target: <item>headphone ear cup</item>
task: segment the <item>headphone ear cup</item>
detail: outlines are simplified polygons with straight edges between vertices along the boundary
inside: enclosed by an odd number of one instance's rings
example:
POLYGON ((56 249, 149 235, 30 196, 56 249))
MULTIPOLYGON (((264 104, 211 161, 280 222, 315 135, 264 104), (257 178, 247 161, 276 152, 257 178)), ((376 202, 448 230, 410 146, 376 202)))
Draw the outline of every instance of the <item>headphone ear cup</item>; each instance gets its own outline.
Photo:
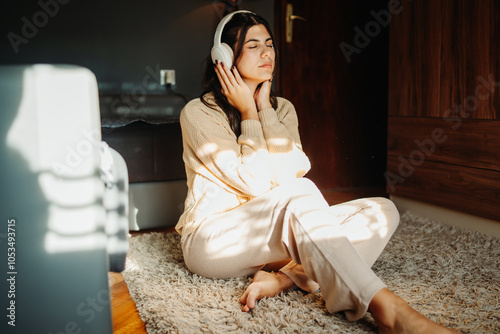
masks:
POLYGON ((212 48, 211 55, 213 63, 217 60, 224 63, 224 64, 230 68, 231 68, 233 61, 233 50, 226 43, 222 43, 218 45, 217 45, 212 48))
POLYGON ((229 45, 225 43, 221 43, 222 46, 225 50, 225 58, 224 63, 230 68, 231 68, 234 60, 234 54, 232 49, 229 45))

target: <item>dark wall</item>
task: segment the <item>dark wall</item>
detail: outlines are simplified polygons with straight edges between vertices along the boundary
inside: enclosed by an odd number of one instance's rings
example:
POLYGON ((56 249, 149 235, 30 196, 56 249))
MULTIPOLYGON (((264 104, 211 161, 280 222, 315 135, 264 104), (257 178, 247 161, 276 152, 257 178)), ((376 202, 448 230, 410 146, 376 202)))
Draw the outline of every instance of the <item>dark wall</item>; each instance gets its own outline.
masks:
MULTIPOLYGON (((1 20, 0 63, 5 64, 34 63, 70 63, 88 67, 96 74, 101 94, 145 94, 163 94, 164 90, 153 77, 159 77, 159 69, 174 69, 176 73, 176 83, 175 90, 184 94, 190 98, 198 96, 203 62, 212 45, 215 27, 223 15, 225 6, 222 1, 194 0, 184 1, 162 0, 127 0, 123 1, 73 0, 23 0, 19 1, 3 1, 0 6, 1 20)), ((253 10, 273 22, 273 1, 259 0, 255 1, 238 1, 240 8, 253 10)))

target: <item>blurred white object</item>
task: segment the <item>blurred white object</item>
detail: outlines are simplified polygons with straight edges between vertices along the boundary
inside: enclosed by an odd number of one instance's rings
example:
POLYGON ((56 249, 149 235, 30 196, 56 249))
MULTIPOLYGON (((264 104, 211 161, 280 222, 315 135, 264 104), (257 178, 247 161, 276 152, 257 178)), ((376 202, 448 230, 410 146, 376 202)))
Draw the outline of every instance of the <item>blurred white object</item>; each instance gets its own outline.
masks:
POLYGON ((105 186, 104 193, 103 204, 106 210, 106 221, 105 230, 108 237, 107 246, 107 251, 109 258, 111 271, 120 272, 125 269, 125 262, 128 249, 129 213, 129 186, 128 173, 126 163, 122 156, 115 150, 110 147, 104 142, 100 142, 100 153, 101 159, 100 164, 101 178, 105 186))
MULTIPOLYGON (((119 216, 127 212, 128 200, 128 178, 124 161, 112 150, 106 151, 112 159, 101 165, 101 134, 97 84, 95 76, 88 70, 76 65, 34 65, 0 66, 0 98, 2 139, 1 151, 2 163, 0 173, 2 189, 1 211, 6 230, 7 220, 16 222, 11 232, 17 242, 9 244, 5 234, 0 234, 0 254, 15 253, 12 267, 7 268, 15 282, 16 294, 7 302, 18 306, 13 312, 18 320, 14 333, 53 332, 112 333, 112 326, 108 280, 109 260, 108 247, 126 254, 127 239, 117 241, 123 220, 119 216), (104 174, 112 187, 106 189, 100 174, 104 174)), ((14 285, 2 279, 0 290, 7 292, 14 285)))

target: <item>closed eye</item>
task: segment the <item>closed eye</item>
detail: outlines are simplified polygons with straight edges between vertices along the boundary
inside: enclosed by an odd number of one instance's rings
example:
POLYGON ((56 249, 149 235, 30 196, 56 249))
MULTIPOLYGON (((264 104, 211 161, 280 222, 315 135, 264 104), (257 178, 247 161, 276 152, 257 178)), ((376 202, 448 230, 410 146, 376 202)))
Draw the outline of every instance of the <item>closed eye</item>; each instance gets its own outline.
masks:
POLYGON ((258 44, 263 43, 265 43, 266 47, 274 48, 274 44, 271 38, 269 38, 264 41, 262 41, 262 42, 257 39, 251 39, 247 40, 244 44, 247 44, 249 49, 254 49, 258 47, 258 44), (269 43, 271 44, 266 44, 269 43))

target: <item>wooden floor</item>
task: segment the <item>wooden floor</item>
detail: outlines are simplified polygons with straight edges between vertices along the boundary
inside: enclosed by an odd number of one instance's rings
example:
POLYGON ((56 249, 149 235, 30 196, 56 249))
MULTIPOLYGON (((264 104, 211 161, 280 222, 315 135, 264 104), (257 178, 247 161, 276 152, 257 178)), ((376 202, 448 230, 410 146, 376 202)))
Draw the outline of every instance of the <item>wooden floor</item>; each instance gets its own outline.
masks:
MULTIPOLYGON (((108 273, 111 298, 111 303, 113 319, 114 334, 147 334, 145 326, 138 313, 134 302, 131 297, 127 286, 121 273, 108 273)), ((376 196, 386 196, 385 189, 367 188, 360 189, 336 190, 322 191, 329 205, 333 205, 358 198, 376 196)), ((160 231, 165 232, 174 232, 174 228, 167 228, 135 232, 131 232, 133 237, 140 234, 160 231)))
MULTIPOLYGON (((137 334, 145 334, 147 333, 145 325, 138 313, 134 302, 130 295, 127 285, 122 274, 121 273, 109 272, 108 276, 111 298, 111 305, 113 321, 113 329, 115 334, 128 334, 132 333, 137 334)), ((144 231, 130 232, 133 237, 144 233, 159 232, 172 233, 176 231, 173 227, 166 227, 168 228, 154 229, 144 231)))
POLYGON ((113 325, 114 333, 126 334, 133 333, 147 333, 146 330, 145 325, 142 321, 138 313, 134 302, 130 296, 129 291, 121 273, 110 273, 108 275, 111 294, 111 303, 113 319, 113 325))

